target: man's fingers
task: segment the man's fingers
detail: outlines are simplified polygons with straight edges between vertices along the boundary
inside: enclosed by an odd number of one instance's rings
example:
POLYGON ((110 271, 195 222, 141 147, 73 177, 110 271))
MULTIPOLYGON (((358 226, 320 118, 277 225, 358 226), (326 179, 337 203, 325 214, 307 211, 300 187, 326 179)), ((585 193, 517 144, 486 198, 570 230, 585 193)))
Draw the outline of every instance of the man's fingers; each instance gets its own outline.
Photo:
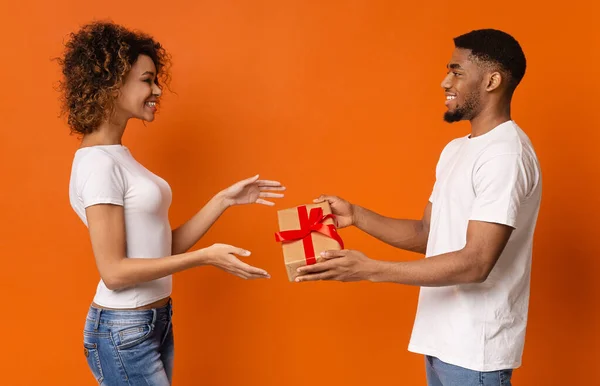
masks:
POLYGON ((317 198, 312 201, 315 203, 319 203, 327 201, 329 204, 333 204, 340 199, 336 196, 329 195, 323 194, 325 195, 321 195, 317 198))
POLYGON ((335 275, 334 272, 330 271, 325 271, 325 272, 303 275, 296 277, 295 281, 298 282, 312 281, 327 280, 333 279, 335 275))
POLYGON ((329 261, 324 261, 326 262, 321 262, 311 265, 304 266, 297 269, 297 272, 301 275, 309 273, 317 273, 326 271, 332 269, 334 265, 329 261))
POLYGON ((321 257, 326 260, 328 260, 336 258, 345 257, 348 251, 346 250, 329 250, 321 253, 321 257))

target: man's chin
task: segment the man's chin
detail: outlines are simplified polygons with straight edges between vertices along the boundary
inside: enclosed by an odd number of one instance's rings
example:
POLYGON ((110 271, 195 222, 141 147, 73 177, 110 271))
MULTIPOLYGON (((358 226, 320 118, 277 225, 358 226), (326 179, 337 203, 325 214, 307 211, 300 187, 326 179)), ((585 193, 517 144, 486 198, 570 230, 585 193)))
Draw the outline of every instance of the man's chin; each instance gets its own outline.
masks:
POLYGON ((444 115, 444 117, 443 117, 445 122, 450 123, 458 122, 462 120, 463 120, 463 114, 462 114, 459 112, 454 111, 454 112, 447 111, 444 115))

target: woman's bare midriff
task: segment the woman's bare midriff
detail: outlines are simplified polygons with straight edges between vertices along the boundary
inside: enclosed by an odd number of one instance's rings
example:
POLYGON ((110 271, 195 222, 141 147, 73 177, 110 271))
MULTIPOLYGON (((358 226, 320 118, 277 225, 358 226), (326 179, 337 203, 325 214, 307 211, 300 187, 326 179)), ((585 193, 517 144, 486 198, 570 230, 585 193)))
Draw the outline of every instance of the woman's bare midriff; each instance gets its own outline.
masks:
POLYGON ((167 298, 164 298, 149 304, 135 308, 112 308, 101 306, 97 304, 94 302, 92 302, 92 306, 99 309, 112 310, 122 311, 131 310, 145 310, 157 308, 160 308, 168 304, 170 297, 165 297, 167 298))

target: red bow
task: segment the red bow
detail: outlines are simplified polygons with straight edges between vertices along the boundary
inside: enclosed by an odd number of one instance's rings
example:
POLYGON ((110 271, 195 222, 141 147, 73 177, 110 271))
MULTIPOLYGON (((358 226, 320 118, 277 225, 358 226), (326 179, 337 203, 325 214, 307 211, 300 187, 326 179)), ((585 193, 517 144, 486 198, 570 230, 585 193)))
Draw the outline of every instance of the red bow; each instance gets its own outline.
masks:
POLYGON ((337 231, 336 227, 331 224, 322 224, 326 219, 335 219, 335 215, 329 214, 323 217, 323 209, 319 207, 312 208, 309 215, 306 206, 299 206, 297 209, 300 222, 300 229, 277 232, 275 236, 277 242, 288 242, 302 240, 304 248, 306 262, 308 266, 316 263, 315 253, 311 235, 312 232, 318 232, 336 240, 340 245, 343 250, 344 246, 343 242, 337 231))

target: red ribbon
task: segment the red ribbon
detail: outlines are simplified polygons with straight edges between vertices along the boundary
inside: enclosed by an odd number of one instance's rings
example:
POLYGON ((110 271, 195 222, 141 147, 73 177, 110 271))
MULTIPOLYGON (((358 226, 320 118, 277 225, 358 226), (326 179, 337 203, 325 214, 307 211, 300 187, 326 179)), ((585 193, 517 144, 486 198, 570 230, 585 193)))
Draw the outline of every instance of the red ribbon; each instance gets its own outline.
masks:
POLYGON ((315 253, 311 235, 312 232, 318 232, 336 240, 340 245, 343 250, 344 246, 343 242, 337 231, 336 227, 332 224, 322 224, 326 219, 334 219, 335 215, 329 214, 323 217, 323 209, 320 207, 316 207, 310 210, 310 217, 306 206, 299 206, 297 209, 300 222, 300 230, 293 230, 283 231, 275 233, 276 242, 288 242, 302 240, 303 242, 305 257, 307 265, 311 265, 316 263, 315 253))

